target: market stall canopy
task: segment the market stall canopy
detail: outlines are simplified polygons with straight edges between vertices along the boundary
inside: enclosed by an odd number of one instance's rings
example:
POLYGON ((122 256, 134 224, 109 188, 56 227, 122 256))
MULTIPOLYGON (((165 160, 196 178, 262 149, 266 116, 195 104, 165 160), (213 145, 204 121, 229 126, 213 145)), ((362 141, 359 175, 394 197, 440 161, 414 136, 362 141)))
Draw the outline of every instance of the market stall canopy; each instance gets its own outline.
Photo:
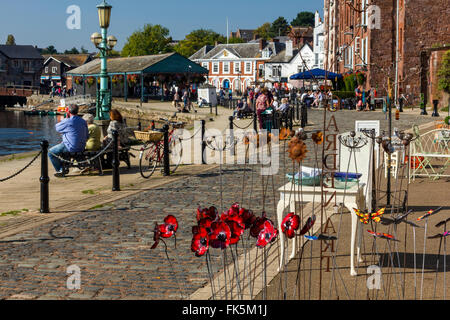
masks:
POLYGON ((342 75, 321 69, 317 68, 315 69, 309 70, 299 73, 295 74, 290 77, 291 80, 301 80, 318 79, 322 80, 323 79, 333 80, 333 81, 337 78, 342 78, 342 75))
MULTIPOLYGON (((194 74, 207 75, 209 71, 198 64, 176 53, 168 53, 166 54, 118 58, 109 58, 107 62, 108 75, 141 74, 194 74)), ((68 75, 75 76, 100 76, 101 66, 100 59, 97 59, 67 72, 68 75)))

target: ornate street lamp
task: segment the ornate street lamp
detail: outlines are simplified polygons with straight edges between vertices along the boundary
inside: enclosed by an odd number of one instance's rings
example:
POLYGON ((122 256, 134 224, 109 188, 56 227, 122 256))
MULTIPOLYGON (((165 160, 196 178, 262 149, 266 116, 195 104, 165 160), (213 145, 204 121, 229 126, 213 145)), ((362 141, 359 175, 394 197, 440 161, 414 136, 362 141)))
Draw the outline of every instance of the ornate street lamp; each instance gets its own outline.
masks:
POLYGON ((107 30, 110 24, 111 11, 112 7, 104 0, 103 3, 97 6, 99 19, 99 23, 101 30, 101 34, 96 32, 91 35, 91 42, 99 49, 101 62, 100 83, 100 89, 97 93, 96 106, 96 120, 109 120, 109 112, 111 108, 112 95, 109 89, 108 84, 107 59, 109 50, 112 50, 117 43, 117 39, 113 36, 107 36, 107 30))

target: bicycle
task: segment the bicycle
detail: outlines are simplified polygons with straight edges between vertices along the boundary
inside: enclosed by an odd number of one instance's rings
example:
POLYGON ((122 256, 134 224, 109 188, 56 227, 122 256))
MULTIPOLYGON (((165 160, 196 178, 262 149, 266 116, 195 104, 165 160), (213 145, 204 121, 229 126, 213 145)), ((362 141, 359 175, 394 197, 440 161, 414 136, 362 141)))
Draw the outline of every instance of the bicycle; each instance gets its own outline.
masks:
MULTIPOLYGON (((157 168, 161 168, 163 172, 164 164, 164 147, 163 130, 155 128, 150 133, 144 132, 139 132, 142 137, 145 133, 147 138, 141 138, 145 142, 140 151, 139 160, 139 168, 141 176, 147 179, 151 177, 157 168)), ((169 131, 169 153, 171 161, 170 162, 170 172, 171 174, 175 172, 181 163, 183 153, 182 144, 182 140, 178 137, 174 135, 175 130, 184 127, 184 122, 172 122, 167 119, 162 118, 160 119, 171 127, 169 131)))

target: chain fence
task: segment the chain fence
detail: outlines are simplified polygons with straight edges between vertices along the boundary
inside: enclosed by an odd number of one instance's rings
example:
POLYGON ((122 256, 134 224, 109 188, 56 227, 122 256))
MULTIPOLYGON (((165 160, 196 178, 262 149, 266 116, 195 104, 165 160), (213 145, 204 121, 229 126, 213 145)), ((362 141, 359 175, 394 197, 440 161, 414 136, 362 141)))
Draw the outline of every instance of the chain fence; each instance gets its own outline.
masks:
MULTIPOLYGON (((88 159, 81 161, 76 161, 76 163, 77 165, 86 164, 91 162, 95 160, 102 155, 106 153, 109 149, 113 142, 113 140, 111 140, 106 147, 94 156, 88 159)), ((48 151, 49 155, 50 154, 61 161, 65 163, 67 163, 73 166, 74 164, 75 166, 75 161, 68 160, 63 158, 60 156, 48 151)))
POLYGON ((42 153, 42 151, 40 151, 29 163, 20 170, 13 174, 5 178, 1 179, 0 178, 0 183, 3 182, 7 181, 17 176, 23 172, 32 165, 35 161, 42 153))

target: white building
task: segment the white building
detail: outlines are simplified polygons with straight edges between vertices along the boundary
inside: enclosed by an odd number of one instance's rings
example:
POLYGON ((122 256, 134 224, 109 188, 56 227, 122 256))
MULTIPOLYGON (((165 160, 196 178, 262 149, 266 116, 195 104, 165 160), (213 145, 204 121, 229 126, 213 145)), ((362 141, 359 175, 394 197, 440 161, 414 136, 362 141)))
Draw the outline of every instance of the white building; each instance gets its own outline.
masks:
POLYGON ((313 69, 314 63, 314 55, 312 47, 308 44, 306 44, 300 49, 293 49, 293 42, 289 40, 285 44, 285 49, 266 62, 264 66, 265 70, 264 71, 265 79, 269 82, 289 82, 289 79, 292 75, 306 70, 313 69))
POLYGON ((324 24, 320 16, 318 11, 316 11, 315 14, 314 41, 313 39, 314 64, 313 68, 317 68, 324 69, 324 24))
POLYGON ((215 46, 205 46, 189 58, 209 70, 208 82, 218 89, 222 88, 227 90, 230 89, 234 91, 242 91, 258 82, 264 81, 264 64, 279 53, 285 46, 278 42, 267 42, 260 38, 258 41, 246 43, 232 44, 219 44, 215 46))

